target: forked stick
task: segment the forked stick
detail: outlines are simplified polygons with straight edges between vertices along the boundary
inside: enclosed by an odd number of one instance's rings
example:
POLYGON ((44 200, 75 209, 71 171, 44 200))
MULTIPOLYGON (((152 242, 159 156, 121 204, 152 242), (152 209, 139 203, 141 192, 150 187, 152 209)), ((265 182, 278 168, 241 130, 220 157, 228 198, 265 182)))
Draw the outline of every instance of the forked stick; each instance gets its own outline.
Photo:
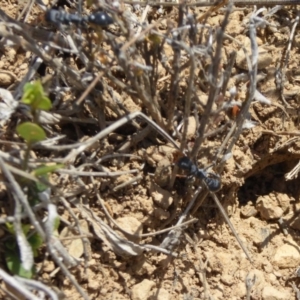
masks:
MULTIPOLYGON (((75 149, 69 153, 64 160, 64 164, 72 160, 78 155, 84 151, 93 144, 97 141, 103 138, 120 127, 131 121, 136 118, 139 117, 143 118, 146 122, 161 134, 164 138, 172 143, 175 148, 179 150, 179 147, 175 141, 159 126, 153 121, 141 112, 137 111, 129 114, 123 117, 109 126, 93 137, 88 139, 82 143, 77 143, 70 145, 64 146, 63 148, 75 149), (79 147, 76 149, 73 148, 79 147)), ((59 150, 61 146, 55 146, 56 149, 59 150)), ((53 149, 53 146, 49 147, 53 149)))

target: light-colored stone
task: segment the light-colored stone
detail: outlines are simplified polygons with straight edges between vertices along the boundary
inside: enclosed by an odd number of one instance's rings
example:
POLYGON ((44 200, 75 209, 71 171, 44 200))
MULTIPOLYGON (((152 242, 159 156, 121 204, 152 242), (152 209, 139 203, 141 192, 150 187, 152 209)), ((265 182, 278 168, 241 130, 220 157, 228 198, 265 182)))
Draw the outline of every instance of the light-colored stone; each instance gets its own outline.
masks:
POLYGON ((27 70, 28 68, 28 64, 26 63, 24 63, 19 66, 19 70, 27 70))
MULTIPOLYGON (((83 242, 82 239, 80 239, 76 238, 74 232, 69 227, 65 227, 60 233, 60 238, 70 237, 74 236, 74 239, 67 239, 63 241, 63 245, 67 248, 68 252, 72 257, 76 258, 80 258, 84 252, 83 242)), ((82 219, 83 220, 79 220, 79 225, 84 234, 89 233, 89 226, 86 220, 82 219)), ((86 246, 89 254, 90 253, 91 253, 90 243, 87 239, 86 244, 86 246)))
POLYGON ((55 267, 55 265, 53 261, 46 261, 45 263, 44 261, 44 266, 43 271, 47 273, 50 273, 54 271, 55 267))
POLYGON ((246 277, 250 279, 251 279, 255 278, 253 288, 255 291, 259 293, 262 290, 266 283, 265 280, 264 273, 261 271, 257 269, 253 269, 248 273, 246 277))
POLYGON ((143 276, 148 277, 154 273, 156 269, 155 265, 154 265, 150 263, 145 260, 141 259, 141 260, 136 262, 136 263, 132 268, 135 274, 139 276, 143 276))
POLYGON ((224 298, 224 296, 223 291, 219 290, 220 289, 215 289, 212 293, 212 298, 218 300, 223 300, 224 298))
POLYGON ((153 290, 152 295, 150 299, 153 300, 169 300, 170 298, 169 292, 166 290, 162 288, 158 289, 155 289, 153 290))
MULTIPOLYGON (((262 69, 267 67, 271 64, 273 59, 271 54, 266 51, 267 50, 261 49, 259 47, 258 68, 258 69, 262 69)), ((237 53, 237 56, 236 63, 238 67, 244 70, 248 70, 248 67, 247 62, 245 56, 245 54, 243 50, 239 50, 237 53)), ((247 53, 251 53, 250 51, 247 53)))
POLYGON ((132 300, 147 300, 151 297, 150 293, 151 289, 155 286, 155 283, 154 282, 147 279, 144 279, 143 281, 133 286, 131 292, 132 292, 131 297, 132 300))
POLYGON ((273 264, 281 268, 288 268, 297 266, 300 262, 300 251, 299 247, 295 244, 284 244, 276 250, 276 252, 273 258, 273 264))
POLYGON ((253 243, 258 247, 261 249, 267 246, 270 240, 270 232, 269 228, 265 227, 263 228, 256 228, 256 233, 253 237, 253 243))
POLYGON ((188 123, 187 132, 186 137, 187 135, 187 139, 191 139, 195 137, 196 127, 196 122, 195 117, 192 116, 188 118, 188 123))
POLYGON ((10 63, 15 63, 17 59, 17 53, 16 49, 13 48, 9 48, 6 52, 5 54, 7 59, 10 63))
POLYGON ((132 234, 138 235, 142 234, 143 227, 141 222, 139 222, 136 218, 129 216, 127 217, 122 217, 117 219, 116 221, 119 226, 124 230, 132 234))
POLYGON ((246 218, 252 217, 256 215, 258 212, 256 208, 254 207, 252 202, 248 202, 246 205, 241 208, 241 215, 246 218))
POLYGON ((289 207, 290 199, 286 194, 274 192, 267 195, 262 196, 258 197, 258 199, 256 203, 256 208, 259 212, 262 218, 266 219, 267 220, 275 219, 279 219, 288 208, 289 207))
POLYGON ((2 87, 6 87, 12 84, 14 80, 14 79, 10 74, 6 73, 1 73, 0 71, 0 86, 2 87))
POLYGON ((232 285, 232 290, 236 291, 234 293, 237 298, 238 296, 238 299, 244 299, 244 298, 246 295, 246 287, 244 282, 239 282, 239 283, 233 286, 232 285))
POLYGON ((283 214, 283 210, 279 207, 272 207, 272 205, 268 205, 270 204, 266 202, 262 203, 262 201, 257 207, 260 212, 261 216, 265 219, 268 220, 275 219, 279 219, 283 214))
POLYGON ((273 265, 267 260, 263 262, 263 268, 266 273, 271 273, 273 270, 273 265))
POLYGON ((167 209, 173 202, 173 198, 170 192, 166 190, 165 190, 153 183, 152 182, 150 189, 150 194, 154 202, 160 207, 164 209, 167 209))
POLYGON ((88 281, 88 289, 92 291, 99 291, 100 288, 101 290, 102 283, 101 285, 101 281, 94 279, 96 278, 90 278, 92 279, 88 281))
POLYGON ((128 112, 134 112, 139 111, 141 110, 140 106, 139 106, 129 97, 127 97, 123 102, 124 107, 125 107, 128 112))
POLYGON ((265 286, 262 291, 262 299, 265 300, 285 300, 290 299, 291 295, 286 291, 282 291, 278 290, 275 288, 271 286, 265 286))
POLYGON ((159 146, 157 149, 157 146, 151 146, 146 149, 146 150, 137 152, 148 162, 150 166, 155 167, 156 167, 157 163, 163 159, 168 159, 170 163, 170 165, 174 158, 173 155, 177 150, 176 149, 173 145, 162 145, 164 146, 159 146))
POLYGON ((221 282, 228 286, 229 286, 233 285, 234 281, 234 280, 233 276, 228 274, 223 274, 225 275, 221 276, 220 281, 221 279, 221 282))
MULTIPOLYGON (((273 60, 273 58, 272 54, 262 47, 258 47, 258 57, 257 66, 258 70, 266 68, 270 66, 273 60)), ((241 48, 237 53, 236 61, 236 65, 240 68, 244 70, 248 70, 248 66, 246 58, 245 53, 241 48)), ((251 46, 250 39, 246 38, 244 42, 244 46, 247 52, 247 54, 250 59, 251 51, 251 46)))
POLYGON ((277 278, 273 273, 269 273, 271 274, 268 274, 269 282, 270 283, 274 284, 274 285, 278 284, 277 278))
POLYGON ((284 213, 288 210, 290 205, 290 201, 294 199, 292 198, 286 194, 284 193, 274 193, 276 197, 277 202, 278 202, 280 207, 283 209, 284 213))
POLYGON ((171 163, 168 158, 164 158, 157 163, 157 165, 154 176, 155 183, 159 186, 163 188, 164 187, 169 183, 171 176, 172 172, 171 163))

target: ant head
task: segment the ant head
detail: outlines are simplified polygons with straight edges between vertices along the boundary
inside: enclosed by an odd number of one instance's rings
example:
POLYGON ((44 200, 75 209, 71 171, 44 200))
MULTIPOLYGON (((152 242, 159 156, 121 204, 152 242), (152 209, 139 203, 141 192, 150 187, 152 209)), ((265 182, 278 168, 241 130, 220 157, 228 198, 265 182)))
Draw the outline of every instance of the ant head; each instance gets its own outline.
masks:
POLYGON ((177 163, 178 167, 190 173, 190 175, 196 175, 197 173, 198 168, 197 167, 188 157, 184 156, 179 159, 177 163))

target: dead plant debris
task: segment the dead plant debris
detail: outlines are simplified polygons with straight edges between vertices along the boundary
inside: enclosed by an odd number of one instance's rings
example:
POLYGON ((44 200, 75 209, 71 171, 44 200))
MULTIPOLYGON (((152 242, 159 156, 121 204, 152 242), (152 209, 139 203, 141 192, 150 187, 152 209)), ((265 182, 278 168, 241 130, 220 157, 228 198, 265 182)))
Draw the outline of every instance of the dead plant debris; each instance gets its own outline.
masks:
POLYGON ((299 105, 299 7, 272 7, 234 6, 226 1, 208 8, 173 0, 156 6, 104 0, 87 3, 80 1, 21 2, 0 0, 0 33, 1 39, 0 80, 1 112, 0 162, 1 176, 0 193, 1 215, 0 235, 3 252, 0 270, 0 299, 131 299, 135 300, 158 299, 299 299, 299 280, 300 248, 299 244, 300 214, 299 164, 300 154, 299 105), (34 114, 21 101, 25 84, 39 79, 52 104, 52 109, 34 114), (17 134, 16 126, 25 121, 35 122, 45 130, 47 138, 30 146, 17 134), (7 259, 8 240, 23 267, 35 265, 33 275, 26 278, 14 275, 7 259), (48 178, 37 176, 37 167, 64 164, 61 168, 50 173, 48 178), (42 192, 32 195, 32 186, 38 182, 48 187, 42 192), (41 245, 35 252, 29 235, 39 237, 41 245), (185 161, 187 156, 191 163, 188 168, 179 168, 178 161, 185 161), (211 181, 221 179, 221 189, 211 189, 211 181), (46 11, 52 20, 46 22, 44 16, 46 11), (55 227, 57 217, 60 225, 55 227))

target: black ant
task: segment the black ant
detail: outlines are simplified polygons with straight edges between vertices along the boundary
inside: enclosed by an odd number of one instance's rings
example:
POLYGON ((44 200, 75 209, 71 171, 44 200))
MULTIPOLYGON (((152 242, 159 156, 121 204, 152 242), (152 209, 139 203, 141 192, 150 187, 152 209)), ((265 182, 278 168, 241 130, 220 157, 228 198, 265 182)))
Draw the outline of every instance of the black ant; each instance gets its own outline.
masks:
POLYGON ((80 16, 76 14, 71 14, 64 11, 63 11, 51 9, 46 11, 45 16, 45 20, 48 22, 68 25, 73 23, 74 24, 79 26, 86 27, 88 23, 104 27, 113 24, 113 20, 107 13, 103 12, 97 12, 93 13, 88 16, 80 16))
POLYGON ((188 157, 184 156, 184 157, 180 158, 177 163, 178 167, 188 172, 190 176, 198 178, 204 181, 211 192, 217 192, 221 187, 221 181, 219 176, 215 174, 205 172, 205 170, 203 169, 198 168, 188 157))

